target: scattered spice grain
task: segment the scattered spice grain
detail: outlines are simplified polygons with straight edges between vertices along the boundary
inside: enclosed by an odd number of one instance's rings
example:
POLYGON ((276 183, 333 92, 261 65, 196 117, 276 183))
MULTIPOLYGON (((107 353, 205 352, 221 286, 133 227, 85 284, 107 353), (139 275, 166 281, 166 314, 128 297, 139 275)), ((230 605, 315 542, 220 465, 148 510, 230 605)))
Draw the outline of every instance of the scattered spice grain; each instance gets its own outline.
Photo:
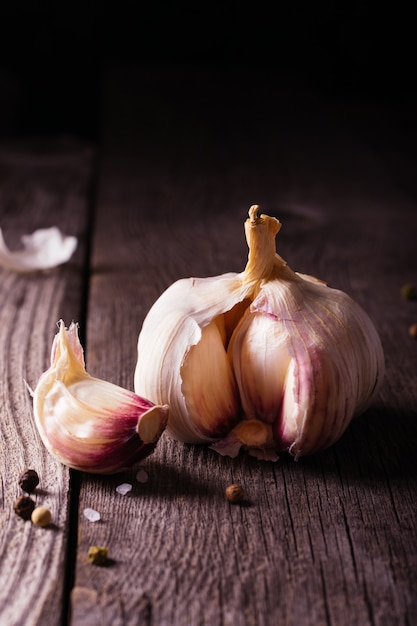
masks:
POLYGON ((25 469, 21 474, 19 478, 19 485, 24 492, 28 493, 32 493, 39 484, 39 477, 36 471, 32 469, 25 469))
POLYGON ((232 503, 239 503, 243 501, 244 497, 245 494, 243 489, 240 485, 236 484, 232 484, 227 487, 225 492, 227 500, 232 503))
POLYGON ((142 468, 140 468, 136 474, 136 478, 137 482, 141 483, 145 483, 147 482, 149 477, 148 476, 147 472, 142 468))
POLYGON ((132 484, 128 483, 122 483, 116 487, 116 492, 120 494, 121 495, 127 495, 132 489, 132 484))
POLYGON ((411 284, 406 284, 402 286, 401 291, 402 298, 405 300, 417 300, 417 288, 415 285, 411 284))
POLYGON ((13 507, 16 514, 20 517, 25 520, 30 520, 33 511, 35 507, 35 503, 33 499, 28 496, 21 496, 15 500, 13 507))
POLYGON ((417 339, 417 323, 413 323, 409 328, 409 334, 413 339, 417 339))
POLYGON ((52 520, 52 516, 50 510, 44 506, 40 506, 35 508, 32 512, 31 516, 31 520, 34 525, 41 527, 45 527, 50 524, 52 520))
POLYGON ((89 508, 85 508, 83 511, 83 514, 86 519, 91 522, 96 522, 100 520, 101 516, 99 512, 93 509, 89 508))
POLYGON ((88 550, 87 556, 90 563, 97 565, 103 565, 107 562, 108 556, 108 549, 103 546, 91 546, 88 550))

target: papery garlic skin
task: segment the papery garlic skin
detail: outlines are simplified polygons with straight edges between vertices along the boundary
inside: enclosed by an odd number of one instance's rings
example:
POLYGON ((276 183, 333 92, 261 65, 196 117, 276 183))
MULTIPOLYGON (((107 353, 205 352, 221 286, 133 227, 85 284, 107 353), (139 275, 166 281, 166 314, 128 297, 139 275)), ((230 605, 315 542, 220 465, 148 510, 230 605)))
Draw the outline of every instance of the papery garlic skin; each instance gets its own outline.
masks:
POLYGON ((212 442, 226 435, 239 420, 240 412, 240 402, 236 382, 224 348, 224 329, 211 322, 240 302, 242 293, 241 282, 234 274, 227 274, 219 278, 211 279, 183 279, 171 285, 153 305, 152 312, 145 320, 139 340, 139 352, 144 361, 143 367, 138 362, 135 374, 135 388, 145 389, 153 397, 170 397, 170 413, 176 417, 167 423, 169 431, 175 438, 188 443, 212 442), (192 375, 198 380, 191 382, 192 375), (189 377, 183 375, 188 369, 189 377))
POLYGON ((146 316, 138 340, 138 359, 135 372, 135 391, 156 403, 168 403, 171 409, 167 431, 176 438, 191 443, 213 442, 212 447, 220 453, 235 457, 242 445, 259 458, 275 460, 281 451, 288 451, 297 458, 323 450, 339 439, 354 416, 365 410, 379 389, 385 370, 383 349, 377 331, 365 311, 344 292, 331 288, 315 277, 293 272, 275 250, 275 238, 281 226, 277 219, 264 215, 257 216, 259 206, 250 207, 245 232, 249 248, 248 262, 243 272, 199 279, 191 278, 177 281, 162 294, 146 316))
POLYGON ((77 246, 77 237, 65 235, 56 227, 49 227, 51 228, 38 229, 31 234, 22 236, 23 249, 15 251, 11 251, 6 245, 2 231, 0 228, 0 266, 13 271, 24 273, 50 269, 68 261, 74 252, 77 246))
POLYGON ((78 326, 73 322, 67 330, 61 320, 58 332, 54 339, 51 352, 51 366, 40 378, 33 393, 33 401, 35 421, 42 440, 49 452, 61 462, 71 468, 91 473, 112 474, 127 468, 149 455, 154 449, 167 424, 168 406, 158 406, 134 393, 108 382, 92 377, 86 372, 83 351, 78 335, 78 326))

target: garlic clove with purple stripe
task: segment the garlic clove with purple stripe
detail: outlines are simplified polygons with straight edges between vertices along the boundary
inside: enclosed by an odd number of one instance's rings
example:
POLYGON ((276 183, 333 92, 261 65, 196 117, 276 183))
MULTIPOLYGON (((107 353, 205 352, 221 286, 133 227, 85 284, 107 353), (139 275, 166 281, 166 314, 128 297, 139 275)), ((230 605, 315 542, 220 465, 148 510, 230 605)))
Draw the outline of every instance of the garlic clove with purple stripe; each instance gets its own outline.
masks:
MULTIPOLYGON (((313 453, 328 447, 339 439, 353 417, 365 410, 378 388, 384 372, 383 352, 376 330, 365 312, 345 292, 329 288, 325 284, 296 275, 290 280, 283 280, 280 272, 264 284, 233 333, 227 352, 232 360, 244 412, 246 417, 260 420, 271 427, 272 435, 278 449, 290 451, 296 457, 313 453)), ((242 423, 240 437, 244 434, 242 423)))
POLYGON ((135 392, 159 404, 170 404, 167 432, 179 440, 192 443, 209 443, 220 453, 235 457, 242 446, 258 458, 276 459, 281 451, 289 452, 296 458, 323 450, 337 441, 345 431, 352 418, 365 410, 379 391, 385 368, 383 348, 374 324, 363 309, 344 292, 331 288, 316 278, 293 271, 276 252, 275 239, 282 225, 276 218, 258 214, 258 206, 253 204, 244 226, 249 252, 245 271, 204 278, 181 279, 170 286, 156 301, 145 318, 138 340, 138 358, 135 373, 135 392))
POLYGON ((51 352, 51 366, 40 378, 33 393, 33 402, 35 422, 42 440, 49 452, 64 464, 74 469, 92 473, 111 474, 127 468, 143 459, 153 451, 166 426, 168 418, 168 407, 154 404, 132 392, 109 382, 90 376, 85 369, 84 354, 78 335, 78 327, 74 322, 68 328, 60 321, 59 330, 54 339, 51 352))

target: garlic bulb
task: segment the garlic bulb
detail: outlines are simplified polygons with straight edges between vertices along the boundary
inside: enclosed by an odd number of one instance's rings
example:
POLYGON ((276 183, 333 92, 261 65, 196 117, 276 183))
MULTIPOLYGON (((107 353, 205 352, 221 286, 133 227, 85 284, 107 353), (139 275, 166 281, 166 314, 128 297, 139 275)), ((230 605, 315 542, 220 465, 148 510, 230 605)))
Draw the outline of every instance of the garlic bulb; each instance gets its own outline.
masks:
POLYGON ((242 446, 259 458, 276 460, 278 452, 287 451, 297 458, 327 448, 339 439, 354 416, 363 412, 377 392, 384 374, 384 354, 376 329, 365 311, 344 292, 331 288, 316 278, 292 271, 276 252, 275 238, 282 224, 275 218, 258 214, 258 205, 250 208, 245 230, 249 253, 245 271, 212 277, 181 279, 169 287, 154 304, 146 317, 138 339, 138 359, 135 372, 135 391, 156 403, 170 404, 167 432, 181 441, 193 443, 209 443, 221 454, 236 456, 242 446))
POLYGON ((33 401, 35 421, 42 440, 49 452, 65 465, 84 472, 108 474, 123 470, 149 455, 154 449, 167 424, 168 406, 157 406, 133 393, 114 384, 93 377, 86 373, 83 350, 78 335, 78 326, 73 322, 67 330, 62 320, 52 346, 50 368, 42 374, 33 393, 33 401))

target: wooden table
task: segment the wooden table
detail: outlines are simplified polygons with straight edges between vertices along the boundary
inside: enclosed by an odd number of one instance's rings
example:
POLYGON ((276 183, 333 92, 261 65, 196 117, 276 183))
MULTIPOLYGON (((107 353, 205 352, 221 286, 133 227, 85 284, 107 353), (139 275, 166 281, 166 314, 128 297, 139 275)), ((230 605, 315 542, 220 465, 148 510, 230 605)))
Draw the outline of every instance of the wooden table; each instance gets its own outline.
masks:
POLYGON ((403 284, 417 282, 415 145, 408 133, 414 118, 412 104, 340 99, 268 70, 238 69, 111 67, 103 73, 100 141, 96 145, 73 137, 54 136, 10 141, 0 146, 0 224, 9 247, 18 248, 21 235, 55 224, 79 240, 71 261, 49 272, 21 275, 0 269, 0 478, 0 626, 93 626, 279 626, 372 626, 410 626, 417 623, 417 545, 416 522, 417 476, 417 345, 407 330, 417 319, 417 303, 400 297, 403 284), (95 476, 68 470, 45 450, 34 424, 31 398, 25 383, 33 388, 47 366, 58 319, 79 322, 89 373, 132 390, 137 338, 144 316, 160 293, 177 278, 243 270, 247 254, 242 225, 253 202, 283 223, 276 247, 293 269, 320 277, 347 292, 367 310, 380 333, 386 355, 387 375, 378 399, 330 450, 295 461, 284 454, 276 463, 257 460, 243 453, 233 460, 201 446, 181 444, 164 435, 154 454, 142 463, 149 477, 145 484, 135 481, 136 468, 113 476, 95 476), (12 503, 20 494, 17 477, 26 466, 37 470, 41 481, 35 499, 52 509, 53 525, 43 530, 15 516, 12 503), (90 545, 107 545, 111 559, 107 567, 92 566, 86 556, 90 545), (224 495, 226 485, 240 482, 248 496, 245 506, 230 505, 224 495), (82 514, 87 506, 101 512, 101 521, 92 524, 82 514), (114 490, 123 482, 134 484, 131 493, 123 497, 114 490))

